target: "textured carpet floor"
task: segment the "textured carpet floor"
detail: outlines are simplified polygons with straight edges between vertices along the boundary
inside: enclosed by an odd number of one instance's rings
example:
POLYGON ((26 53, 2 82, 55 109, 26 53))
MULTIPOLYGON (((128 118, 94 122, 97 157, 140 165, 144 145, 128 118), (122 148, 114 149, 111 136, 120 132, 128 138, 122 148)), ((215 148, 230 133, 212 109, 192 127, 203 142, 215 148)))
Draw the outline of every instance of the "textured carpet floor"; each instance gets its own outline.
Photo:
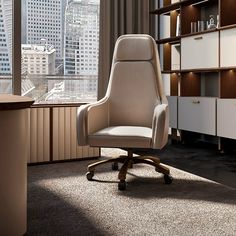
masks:
MULTIPOLYGON (((236 190, 183 171, 170 167, 174 182, 170 185, 164 185, 162 176, 155 172, 154 168, 148 166, 138 165, 129 170, 127 178, 128 185, 126 191, 117 191, 117 171, 110 171, 110 165, 100 167, 95 174, 94 181, 88 182, 85 176, 87 164, 95 161, 85 161, 36 166, 28 167, 28 230, 27 235, 123 235, 206 235, 236 235, 236 190)), ((116 156, 119 152, 107 149, 104 154, 108 156, 116 156)))

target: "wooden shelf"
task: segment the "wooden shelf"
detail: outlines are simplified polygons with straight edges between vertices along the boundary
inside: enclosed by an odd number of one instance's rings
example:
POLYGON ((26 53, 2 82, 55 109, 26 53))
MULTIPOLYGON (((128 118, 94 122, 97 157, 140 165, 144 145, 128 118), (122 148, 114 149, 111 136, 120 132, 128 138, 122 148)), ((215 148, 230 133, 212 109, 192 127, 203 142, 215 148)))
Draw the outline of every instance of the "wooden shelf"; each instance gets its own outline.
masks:
POLYGON ((220 68, 202 68, 196 69, 180 70, 162 70, 161 73, 164 74, 181 73, 191 73, 189 72, 196 73, 212 73, 216 72, 215 73, 223 71, 236 71, 236 67, 222 67, 220 68))
POLYGON ((168 74, 179 73, 183 72, 180 70, 164 70, 160 72, 163 74, 168 74))
POLYGON ((179 70, 163 70, 160 72, 164 74, 181 73, 191 73, 189 72, 196 73, 212 73, 217 72, 231 70, 235 70, 236 72, 236 67, 223 67, 221 68, 201 68, 195 69, 179 70))
POLYGON ((188 5, 193 5, 191 4, 196 5, 203 5, 210 4, 210 3, 218 1, 219 0, 205 0, 207 1, 201 0, 183 0, 179 3, 182 3, 179 5, 183 6, 188 5))
POLYGON ((154 14, 160 15, 163 14, 167 14, 171 11, 178 10, 180 8, 181 4, 181 2, 178 2, 173 4, 160 8, 155 10, 149 13, 154 14))
POLYGON ((220 68, 199 68, 197 69, 192 69, 184 70, 180 70, 181 73, 187 73, 191 72, 196 73, 205 73, 210 72, 208 73, 213 72, 218 72, 222 69, 220 68))
POLYGON ((232 24, 230 25, 219 27, 219 30, 223 30, 228 29, 236 28, 236 24, 232 24))
POLYGON ((166 43, 175 44, 180 43, 181 39, 182 38, 187 37, 200 35, 210 33, 221 30, 222 29, 230 28, 236 28, 236 25, 234 25, 234 27, 233 26, 229 27, 224 27, 213 29, 203 31, 194 33, 188 34, 183 35, 174 37, 165 38, 157 40, 156 41, 157 44, 162 44, 166 43))
POLYGON ((162 7, 150 12, 150 14, 158 14, 156 15, 167 14, 171 12, 169 11, 179 10, 181 6, 184 6, 193 4, 197 5, 198 4, 204 5, 202 4, 210 4, 211 2, 215 2, 218 0, 209 0, 205 2, 202 1, 204 0, 182 0, 182 1, 172 4, 162 7))
POLYGON ((221 67, 220 70, 221 71, 234 70, 236 70, 236 66, 234 67, 221 67))
POLYGON ((194 33, 185 34, 180 36, 180 38, 188 37, 192 36, 205 34, 215 32, 220 30, 217 28, 215 29, 211 29, 198 32, 194 33))
POLYGON ((175 36, 177 37, 173 37, 167 38, 156 40, 156 43, 159 44, 166 44, 164 43, 176 44, 180 43, 180 41, 181 37, 179 36, 175 36))

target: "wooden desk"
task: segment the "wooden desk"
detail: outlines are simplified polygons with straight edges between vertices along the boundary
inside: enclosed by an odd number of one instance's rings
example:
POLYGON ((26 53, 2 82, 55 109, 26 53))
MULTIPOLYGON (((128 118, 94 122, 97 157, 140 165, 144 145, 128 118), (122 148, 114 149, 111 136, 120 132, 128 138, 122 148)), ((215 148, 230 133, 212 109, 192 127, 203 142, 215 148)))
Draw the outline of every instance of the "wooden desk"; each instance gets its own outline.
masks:
POLYGON ((32 99, 25 97, 10 95, 0 95, 0 220, 0 235, 25 235, 27 228, 27 206, 26 202, 27 198, 27 170, 28 140, 28 109, 34 102, 32 99))

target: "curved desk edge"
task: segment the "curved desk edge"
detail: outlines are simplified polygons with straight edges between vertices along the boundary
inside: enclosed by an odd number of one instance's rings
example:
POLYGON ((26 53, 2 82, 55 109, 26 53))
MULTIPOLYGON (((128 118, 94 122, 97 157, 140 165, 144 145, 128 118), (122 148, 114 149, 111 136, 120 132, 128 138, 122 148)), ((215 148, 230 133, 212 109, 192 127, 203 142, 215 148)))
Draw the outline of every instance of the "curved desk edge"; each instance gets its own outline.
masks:
POLYGON ((34 100, 28 97, 20 96, 16 95, 0 94, 0 111, 5 110, 13 110, 29 108, 34 102, 34 100))

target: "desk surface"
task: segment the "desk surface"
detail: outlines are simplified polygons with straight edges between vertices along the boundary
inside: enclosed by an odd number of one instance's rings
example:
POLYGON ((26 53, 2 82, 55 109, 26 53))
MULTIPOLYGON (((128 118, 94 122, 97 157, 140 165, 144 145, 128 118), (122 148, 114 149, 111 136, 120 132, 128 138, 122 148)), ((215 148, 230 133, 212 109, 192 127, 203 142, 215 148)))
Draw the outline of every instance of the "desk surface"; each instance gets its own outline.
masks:
POLYGON ((22 109, 29 108, 34 102, 34 100, 28 97, 13 95, 4 94, 0 94, 0 111, 3 110, 11 110, 22 109))

